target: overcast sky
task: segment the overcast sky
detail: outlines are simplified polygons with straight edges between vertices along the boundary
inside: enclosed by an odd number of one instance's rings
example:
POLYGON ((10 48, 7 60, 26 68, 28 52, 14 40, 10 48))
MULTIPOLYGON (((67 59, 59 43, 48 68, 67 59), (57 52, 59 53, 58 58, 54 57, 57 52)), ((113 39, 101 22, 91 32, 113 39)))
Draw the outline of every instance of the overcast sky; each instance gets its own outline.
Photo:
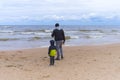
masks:
POLYGON ((47 20, 79 20, 83 19, 88 20, 93 17, 95 17, 107 19, 115 19, 115 18, 119 19, 120 17, 120 0, 0 0, 0 22, 7 22, 12 21, 14 22, 26 20, 37 20, 35 21, 44 20, 42 21, 47 20))

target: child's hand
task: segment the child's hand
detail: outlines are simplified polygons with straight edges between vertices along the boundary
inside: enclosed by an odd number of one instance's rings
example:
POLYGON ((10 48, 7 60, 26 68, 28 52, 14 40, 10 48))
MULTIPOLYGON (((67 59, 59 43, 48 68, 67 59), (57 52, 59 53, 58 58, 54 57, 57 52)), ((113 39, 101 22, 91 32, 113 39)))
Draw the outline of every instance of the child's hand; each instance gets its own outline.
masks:
POLYGON ((49 53, 48 56, 50 57, 49 53))

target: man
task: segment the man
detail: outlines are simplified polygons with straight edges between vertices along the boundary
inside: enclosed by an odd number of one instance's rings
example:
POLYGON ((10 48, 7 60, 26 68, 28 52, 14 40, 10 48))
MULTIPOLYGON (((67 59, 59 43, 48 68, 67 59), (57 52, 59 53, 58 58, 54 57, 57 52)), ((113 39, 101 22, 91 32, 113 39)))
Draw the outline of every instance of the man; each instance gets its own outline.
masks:
POLYGON ((59 23, 56 23, 55 25, 55 29, 53 31, 51 36, 54 37, 54 38, 56 42, 57 53, 57 57, 56 60, 64 59, 63 58, 62 44, 66 43, 65 42, 65 38, 64 31, 63 29, 59 29, 59 23))

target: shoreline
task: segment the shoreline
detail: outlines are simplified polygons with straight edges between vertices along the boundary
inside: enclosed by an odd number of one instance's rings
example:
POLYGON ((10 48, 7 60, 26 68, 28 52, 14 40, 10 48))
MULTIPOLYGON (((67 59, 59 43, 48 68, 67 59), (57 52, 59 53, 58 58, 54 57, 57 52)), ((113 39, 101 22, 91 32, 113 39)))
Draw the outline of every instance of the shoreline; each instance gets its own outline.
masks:
POLYGON ((92 45, 86 46, 63 46, 64 58, 64 59, 59 61, 55 61, 55 66, 49 66, 49 60, 48 53, 47 55, 48 49, 46 48, 37 48, 27 49, 8 51, 0 51, 0 76, 1 80, 43 80, 81 80, 119 80, 120 78, 119 73, 120 75, 120 44, 111 44, 107 45, 100 45, 90 46, 92 45))
MULTIPOLYGON (((92 44, 80 45, 66 45, 66 44, 62 46, 65 47, 81 47, 85 46, 83 47, 87 46, 85 47, 90 46, 105 46, 116 45, 120 45, 120 42, 116 42, 118 43, 105 43, 99 44, 101 43, 97 44, 92 44)), ((38 49, 48 48, 50 46, 48 45, 49 46, 44 46, 31 48, 23 48, 11 49, 3 49, 5 50, 0 49, 0 51, 14 51, 25 50, 38 49)))

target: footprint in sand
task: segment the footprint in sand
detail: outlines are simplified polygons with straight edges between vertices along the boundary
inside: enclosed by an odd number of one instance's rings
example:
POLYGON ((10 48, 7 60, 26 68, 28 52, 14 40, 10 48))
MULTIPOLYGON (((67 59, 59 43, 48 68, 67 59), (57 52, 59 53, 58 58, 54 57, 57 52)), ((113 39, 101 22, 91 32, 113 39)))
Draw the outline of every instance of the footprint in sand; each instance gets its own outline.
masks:
POLYGON ((120 72, 120 67, 117 67, 115 70, 115 72, 120 72))
POLYGON ((93 61, 97 61, 95 58, 93 61))
POLYGON ((87 64, 90 64, 90 62, 87 62, 87 64))
POLYGON ((27 71, 31 71, 33 70, 27 69, 23 69, 22 70, 27 71))
POLYGON ((18 57, 21 59, 27 59, 27 57, 18 57))
POLYGON ((109 55, 112 55, 112 53, 109 53, 109 55))
POLYGON ((24 65, 16 64, 18 65, 11 64, 10 65, 6 65, 6 67, 18 67, 18 68, 23 66, 24 65))
POLYGON ((7 58, 4 59, 7 61, 9 61, 9 59, 7 58))
POLYGON ((4 58, 2 57, 4 56, 0 55, 0 59, 4 58))
POLYGON ((46 75, 41 77, 45 78, 49 78, 51 76, 49 75, 46 75))
POLYGON ((16 51, 19 53, 24 53, 21 51, 16 51))
POLYGON ((120 59, 120 57, 117 58, 120 59))
POLYGON ((6 67, 17 67, 14 65, 6 65, 6 67))
POLYGON ((3 51, 1 52, 0 53, 6 53, 3 51))
POLYGON ((44 62, 47 58, 48 57, 43 57, 42 59, 44 62))
POLYGON ((43 57, 46 58, 48 57, 43 57))

